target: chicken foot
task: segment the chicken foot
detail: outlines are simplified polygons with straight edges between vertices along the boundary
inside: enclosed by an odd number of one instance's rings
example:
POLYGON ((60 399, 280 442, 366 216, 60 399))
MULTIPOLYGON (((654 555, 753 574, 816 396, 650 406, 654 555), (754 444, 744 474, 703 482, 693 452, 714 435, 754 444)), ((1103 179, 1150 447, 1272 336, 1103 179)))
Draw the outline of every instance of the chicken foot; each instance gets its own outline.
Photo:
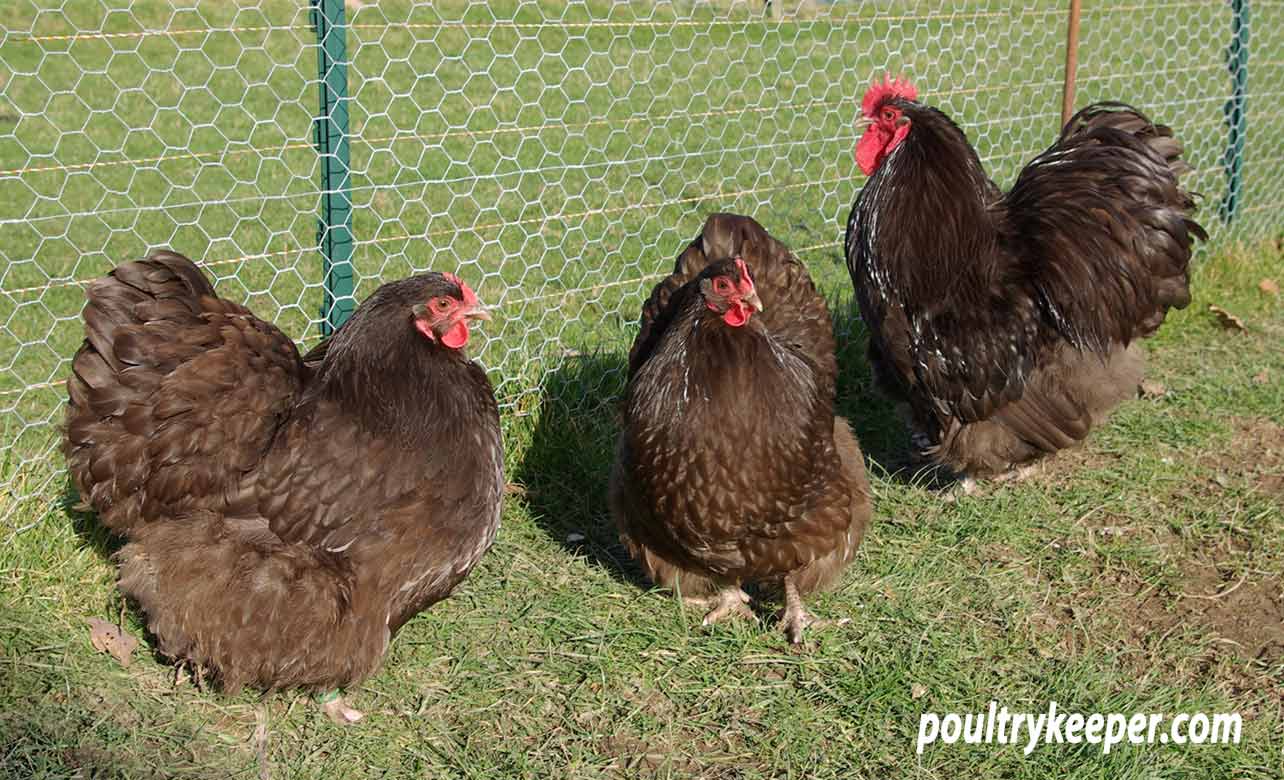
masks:
POLYGON ((323 711, 330 720, 339 725, 348 725, 354 723, 364 718, 364 713, 347 705, 344 701, 341 692, 337 690, 332 690, 319 697, 323 711))
POLYGON ((789 641, 797 646, 802 643, 804 630, 809 627, 817 629, 843 625, 850 622, 849 618, 834 620, 820 620, 806 610, 792 575, 788 575, 783 579, 785 606, 779 616, 781 627, 789 641))
MULTIPOLYGON (((1016 484, 1040 472, 1043 463, 1040 461, 1013 468, 989 478, 990 483, 998 484, 1008 483, 1016 484)), ((958 479, 954 487, 950 489, 945 498, 947 503, 954 503, 961 496, 971 497, 980 494, 980 487, 976 479, 970 475, 964 473, 958 479)))
POLYGON ((1028 463, 997 475, 992 478, 992 482, 1001 483, 1007 482, 1018 483, 1038 473, 1041 469, 1042 461, 1037 461, 1033 463, 1028 463))
POLYGON ((687 600, 691 601, 700 601, 702 606, 713 606, 703 618, 702 625, 710 625, 729 617, 742 617, 756 620, 756 616, 748 606, 751 597, 738 586, 722 588, 716 596, 703 600, 687 600))

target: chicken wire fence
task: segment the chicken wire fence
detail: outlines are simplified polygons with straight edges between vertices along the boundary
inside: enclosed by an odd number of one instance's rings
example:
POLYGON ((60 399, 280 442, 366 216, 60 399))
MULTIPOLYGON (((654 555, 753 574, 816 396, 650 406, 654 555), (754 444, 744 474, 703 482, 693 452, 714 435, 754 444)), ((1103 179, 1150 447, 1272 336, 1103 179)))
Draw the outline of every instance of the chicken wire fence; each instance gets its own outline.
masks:
MULTIPOLYGON (((57 436, 70 358, 80 341, 84 284, 119 263, 165 246, 189 255, 216 279, 219 294, 243 302, 308 347, 321 337, 324 301, 348 302, 348 269, 359 301, 380 282, 430 268, 460 272, 496 314, 471 347, 490 371, 505 409, 522 413, 538 404, 540 379, 569 355, 599 349, 624 350, 642 298, 712 210, 750 213, 797 250, 829 291, 846 286, 841 243, 846 214, 862 180, 851 158, 857 100, 872 76, 888 70, 913 77, 923 99, 948 111, 968 133, 997 182, 1003 185, 1058 132, 1069 2, 895 1, 729 3, 364 0, 253 0, 10 0, 0 21, 0 405, 4 418, 0 488, 18 500, 41 494, 58 478, 57 436)), ((1279 237, 1284 219, 1284 1, 1089 0, 1083 4, 1076 103, 1123 98, 1177 129, 1194 169, 1186 184, 1203 195, 1200 217, 1219 241, 1279 237)))

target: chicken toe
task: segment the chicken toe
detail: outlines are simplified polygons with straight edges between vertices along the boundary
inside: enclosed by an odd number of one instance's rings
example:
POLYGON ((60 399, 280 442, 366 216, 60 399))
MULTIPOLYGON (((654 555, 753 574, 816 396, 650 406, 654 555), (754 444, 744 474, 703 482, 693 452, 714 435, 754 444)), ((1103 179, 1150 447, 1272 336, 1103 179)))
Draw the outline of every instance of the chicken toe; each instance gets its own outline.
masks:
POLYGON ((790 576, 784 579, 785 605, 779 616, 781 628, 792 645, 802 644, 804 631, 808 627, 817 629, 845 625, 851 619, 826 620, 818 619, 805 609, 796 585, 790 576))
POLYGON ((944 502, 952 504, 957 502, 962 498, 975 496, 979 494, 980 488, 975 478, 969 475, 961 475, 953 485, 944 491, 943 498, 944 502))
POLYGON ((748 605, 751 597, 740 588, 735 586, 722 589, 711 601, 715 605, 705 616, 702 622, 703 625, 711 625, 727 617, 743 617, 756 621, 756 617, 748 605))
POLYGON ((992 479, 996 483, 1002 483, 1006 482, 1017 483, 1037 474, 1041 471, 1042 460, 1037 462, 1023 465, 997 475, 992 479))
POLYGON ((332 691, 321 698, 323 711, 331 721, 339 725, 350 725, 364 718, 364 713, 347 705, 339 691, 332 691))

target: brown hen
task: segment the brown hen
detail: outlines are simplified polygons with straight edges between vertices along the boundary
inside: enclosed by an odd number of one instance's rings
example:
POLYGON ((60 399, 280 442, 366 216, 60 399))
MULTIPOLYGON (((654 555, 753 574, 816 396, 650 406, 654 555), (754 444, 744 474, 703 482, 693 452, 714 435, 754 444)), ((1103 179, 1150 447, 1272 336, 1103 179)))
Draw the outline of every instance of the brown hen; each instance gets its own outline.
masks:
POLYGON ((783 627, 791 642, 801 642, 805 626, 817 622, 803 607, 801 597, 832 582, 851 560, 871 515, 869 493, 860 449, 845 420, 834 415, 836 363, 830 314, 801 262, 751 218, 720 213, 709 218, 702 232, 678 259, 673 273, 657 285, 643 309, 640 331, 630 353, 624 425, 611 478, 610 501, 624 543, 652 581, 709 605, 706 624, 730 615, 752 615, 742 585, 750 583, 780 584, 784 592, 783 627))
MULTIPOLYGON (((79 494, 104 525, 130 542, 118 552, 120 589, 141 607, 163 654, 215 672, 229 692, 247 684, 269 689, 298 686, 325 689, 355 684, 376 670, 394 633, 412 616, 450 593, 491 544, 499 522, 503 456, 494 394, 485 373, 463 353, 470 320, 486 316, 469 287, 455 276, 433 273, 383 285, 364 302, 345 325, 305 359, 279 330, 239 305, 219 298, 201 272, 185 257, 159 251, 141 262, 126 263, 88 287, 84 316, 86 339, 73 361, 65 450, 79 494)), ((339 701, 327 709, 353 719, 360 715, 339 701)))

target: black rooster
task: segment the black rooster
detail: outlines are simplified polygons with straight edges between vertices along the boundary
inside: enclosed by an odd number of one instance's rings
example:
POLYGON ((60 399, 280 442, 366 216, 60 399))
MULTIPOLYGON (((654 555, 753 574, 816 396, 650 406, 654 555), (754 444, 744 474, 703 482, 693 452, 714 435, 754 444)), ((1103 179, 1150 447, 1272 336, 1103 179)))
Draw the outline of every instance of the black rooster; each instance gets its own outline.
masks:
POLYGON ((854 157, 869 179, 857 199, 847 225, 846 255, 862 316, 870 332, 869 356, 881 389, 908 403, 917 449, 937 461, 971 477, 1000 474, 1077 443, 1119 402, 1136 394, 1144 359, 1136 341, 1156 331, 1169 309, 1189 303, 1188 268, 1194 239, 1207 236, 1192 218, 1194 199, 1178 185, 1182 148, 1169 129, 1120 103, 1099 103, 1083 109, 1068 122, 1056 143, 1026 166, 1009 192, 1003 193, 987 176, 965 134, 943 112, 919 102, 911 83, 886 78, 869 89, 861 103, 866 127, 854 157))

